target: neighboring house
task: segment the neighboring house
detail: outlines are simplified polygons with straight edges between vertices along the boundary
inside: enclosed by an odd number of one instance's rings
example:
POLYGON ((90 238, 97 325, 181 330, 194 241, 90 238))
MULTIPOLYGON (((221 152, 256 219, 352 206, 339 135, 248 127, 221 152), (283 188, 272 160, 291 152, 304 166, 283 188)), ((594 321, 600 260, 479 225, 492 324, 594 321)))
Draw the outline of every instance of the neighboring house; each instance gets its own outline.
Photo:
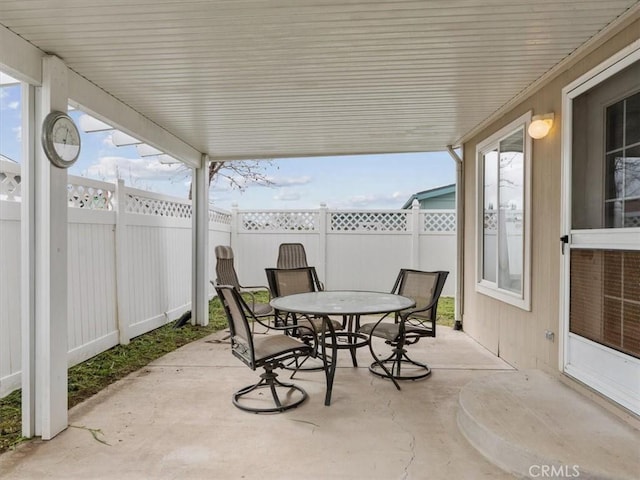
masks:
POLYGON ((420 209, 442 210, 445 209, 455 209, 455 192, 456 188, 455 184, 450 184, 426 190, 413 194, 405 203, 402 207, 402 209, 410 209, 413 201, 418 200, 420 209))
POLYGON ((533 368, 565 374, 640 415, 640 208, 639 192, 640 172, 640 21, 635 21, 541 84, 535 92, 502 111, 464 141, 465 214, 464 229, 464 330, 500 357, 519 369, 533 368), (546 137, 534 140, 527 133, 533 114, 555 113, 554 124, 546 137))

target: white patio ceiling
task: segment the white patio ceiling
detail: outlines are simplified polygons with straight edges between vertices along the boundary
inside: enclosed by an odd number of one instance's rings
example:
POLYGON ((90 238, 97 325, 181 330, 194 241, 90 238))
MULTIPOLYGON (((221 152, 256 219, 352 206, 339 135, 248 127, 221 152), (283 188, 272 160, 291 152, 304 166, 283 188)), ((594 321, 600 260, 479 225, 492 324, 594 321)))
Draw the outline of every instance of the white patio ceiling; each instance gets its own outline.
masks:
POLYGON ((639 8, 637 0, 438 0, 428 1, 324 0, 113 0, 0 0, 0 23, 44 51, 58 55, 72 69, 200 151, 219 159, 253 158, 441 150, 460 139, 630 8, 639 8))

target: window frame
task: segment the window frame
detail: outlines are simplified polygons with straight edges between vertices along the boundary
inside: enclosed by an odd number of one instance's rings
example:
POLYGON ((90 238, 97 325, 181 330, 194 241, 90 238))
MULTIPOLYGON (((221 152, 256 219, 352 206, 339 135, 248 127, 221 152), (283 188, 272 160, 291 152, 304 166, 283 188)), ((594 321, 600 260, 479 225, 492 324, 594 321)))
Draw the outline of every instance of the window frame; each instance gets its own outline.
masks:
MULTIPOLYGON (((532 153, 532 141, 527 132, 533 112, 528 111, 476 145, 476 268, 475 291, 479 293, 527 311, 531 311, 531 175, 532 153), (520 294, 498 286, 498 279, 494 282, 483 279, 484 263, 484 155, 500 145, 500 141, 523 129, 523 215, 522 286, 520 294)), ((499 255, 499 245, 497 244, 495 255, 499 255)))

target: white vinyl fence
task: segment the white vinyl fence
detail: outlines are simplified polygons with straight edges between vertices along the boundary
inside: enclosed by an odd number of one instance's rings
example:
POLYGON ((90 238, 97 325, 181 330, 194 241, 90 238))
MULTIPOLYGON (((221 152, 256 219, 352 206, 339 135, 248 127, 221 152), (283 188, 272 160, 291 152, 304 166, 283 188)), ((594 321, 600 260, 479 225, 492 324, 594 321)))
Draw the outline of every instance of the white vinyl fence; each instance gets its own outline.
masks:
MULTIPOLYGON (((68 273, 68 335, 69 365, 75 365, 113 346, 172 321, 191 308, 191 202, 126 187, 123 183, 113 184, 69 176, 68 273)), ((444 294, 453 295, 455 290, 456 252, 454 211, 397 210, 391 211, 335 211, 322 207, 316 210, 244 211, 235 209, 231 212, 211 209, 209 213, 209 276, 215 278, 215 244, 231 245, 234 249, 238 274, 243 285, 262 285, 266 283, 264 268, 275 266, 279 243, 298 242, 305 244, 309 263, 315 266, 327 288, 389 291, 400 267, 450 271, 444 294)), ((20 165, 0 161, 0 398, 20 386, 20 295, 20 165)))
MULTIPOLYGON (((74 365, 120 343, 172 321, 191 308, 191 202, 126 187, 122 183, 112 184, 69 175, 68 256, 68 334, 69 366, 74 365)), ((0 166, 0 397, 20 386, 20 294, 20 165, 2 162, 0 166)), ((214 245, 229 243, 231 218, 228 212, 210 210, 209 232, 211 271, 215 268, 214 245)))
POLYGON ((232 245, 236 254, 236 269, 242 283, 249 285, 265 285, 264 267, 275 267, 279 243, 287 242, 299 242, 305 246, 308 263, 316 267, 319 276, 327 289, 350 289, 357 290, 390 291, 400 268, 412 268, 424 270, 448 270, 450 274, 442 295, 451 296, 455 294, 456 250, 454 210, 420 210, 416 207, 410 210, 374 211, 352 211, 332 210, 322 207, 317 210, 252 211, 232 210, 232 245))

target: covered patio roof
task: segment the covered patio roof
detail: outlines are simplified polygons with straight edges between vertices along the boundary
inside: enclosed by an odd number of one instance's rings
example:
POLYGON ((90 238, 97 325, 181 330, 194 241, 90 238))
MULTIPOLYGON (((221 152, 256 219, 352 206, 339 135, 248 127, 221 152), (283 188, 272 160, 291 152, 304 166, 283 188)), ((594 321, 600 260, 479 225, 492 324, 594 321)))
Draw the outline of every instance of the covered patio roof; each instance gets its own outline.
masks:
POLYGON ((106 3, 98 0, 4 0, 0 2, 0 24, 41 50, 59 56, 66 66, 212 160, 444 150, 447 145, 459 145, 463 138, 515 99, 545 79, 604 30, 613 29, 628 10, 639 8, 636 0, 525 1, 521 0, 402 1, 355 0, 271 1, 119 0, 106 3))
MULTIPOLYGON (((0 70, 26 83, 23 91, 22 237, 22 306, 22 365, 23 435, 49 439, 67 427, 66 389, 67 349, 67 172, 50 165, 38 141, 43 121, 49 112, 66 109, 69 103, 144 143, 195 168, 193 177, 192 322, 207 323, 208 251, 208 160, 224 160, 448 150, 457 161, 458 186, 462 177, 461 161, 450 147, 458 146, 545 82, 636 20, 640 11, 639 0, 539 0, 534 4, 524 0, 393 1, 329 0, 225 0, 0 0, 0 70)), ((458 229, 458 253, 462 252, 462 229, 458 229)), ((462 188, 457 188, 457 205, 463 205, 462 188)))

